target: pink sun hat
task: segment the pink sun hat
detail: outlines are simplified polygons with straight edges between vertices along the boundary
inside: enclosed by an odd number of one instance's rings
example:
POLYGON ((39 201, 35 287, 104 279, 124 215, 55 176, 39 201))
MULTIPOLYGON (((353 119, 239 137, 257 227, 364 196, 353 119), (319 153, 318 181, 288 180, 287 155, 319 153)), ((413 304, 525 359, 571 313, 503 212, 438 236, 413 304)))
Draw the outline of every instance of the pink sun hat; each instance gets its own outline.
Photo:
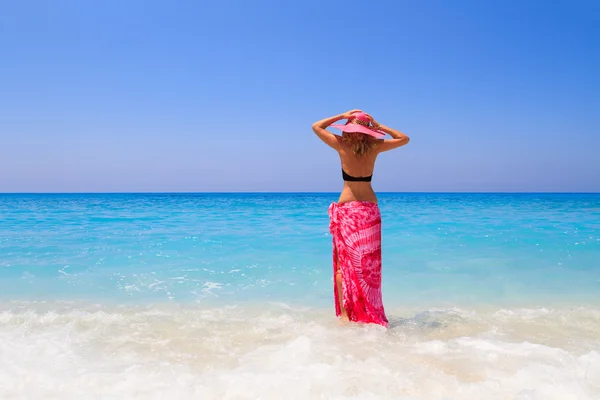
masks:
POLYGON ((357 112, 352 114, 352 118, 347 120, 346 124, 333 124, 329 126, 342 130, 344 132, 357 132, 369 135, 376 138, 381 138, 385 137, 385 133, 381 131, 373 129, 370 124, 371 120, 367 114, 362 112, 357 112))

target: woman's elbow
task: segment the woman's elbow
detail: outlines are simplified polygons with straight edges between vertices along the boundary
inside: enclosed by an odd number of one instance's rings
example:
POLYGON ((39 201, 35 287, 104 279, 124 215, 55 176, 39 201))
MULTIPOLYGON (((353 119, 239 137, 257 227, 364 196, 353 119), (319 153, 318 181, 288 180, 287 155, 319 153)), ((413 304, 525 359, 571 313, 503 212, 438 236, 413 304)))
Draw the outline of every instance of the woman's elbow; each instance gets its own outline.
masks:
POLYGON ((403 134, 401 137, 399 137, 395 138, 397 143, 404 145, 408 144, 410 140, 409 136, 403 134))
POLYGON ((312 124, 312 129, 315 133, 318 132, 319 129, 323 129, 319 123, 320 122, 316 122, 312 124))

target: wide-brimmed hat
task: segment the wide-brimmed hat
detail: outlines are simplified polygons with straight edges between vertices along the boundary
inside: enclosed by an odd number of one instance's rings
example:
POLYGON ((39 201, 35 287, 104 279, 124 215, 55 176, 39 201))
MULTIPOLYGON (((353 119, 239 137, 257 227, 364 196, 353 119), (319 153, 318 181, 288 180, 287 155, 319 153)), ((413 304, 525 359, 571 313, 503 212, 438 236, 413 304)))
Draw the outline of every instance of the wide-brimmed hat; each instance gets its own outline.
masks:
POLYGON ((344 124, 333 124, 330 126, 341 130, 344 132, 357 132, 369 135, 376 138, 383 138, 385 135, 385 133, 379 130, 374 129, 370 124, 371 120, 367 114, 362 112, 357 112, 352 114, 352 117, 344 124))

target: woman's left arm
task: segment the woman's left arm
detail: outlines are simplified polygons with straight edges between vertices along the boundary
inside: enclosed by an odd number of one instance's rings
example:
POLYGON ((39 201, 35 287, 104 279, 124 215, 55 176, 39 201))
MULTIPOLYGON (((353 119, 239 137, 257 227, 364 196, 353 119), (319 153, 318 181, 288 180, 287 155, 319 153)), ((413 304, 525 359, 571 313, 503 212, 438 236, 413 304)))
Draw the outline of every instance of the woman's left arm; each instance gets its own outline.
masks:
POLYGON ((362 111, 360 110, 351 110, 351 111, 331 117, 323 119, 312 124, 312 128, 316 135, 325 143, 331 147, 337 150, 339 147, 337 136, 327 131, 326 128, 335 122, 344 119, 349 119, 353 113, 362 111))

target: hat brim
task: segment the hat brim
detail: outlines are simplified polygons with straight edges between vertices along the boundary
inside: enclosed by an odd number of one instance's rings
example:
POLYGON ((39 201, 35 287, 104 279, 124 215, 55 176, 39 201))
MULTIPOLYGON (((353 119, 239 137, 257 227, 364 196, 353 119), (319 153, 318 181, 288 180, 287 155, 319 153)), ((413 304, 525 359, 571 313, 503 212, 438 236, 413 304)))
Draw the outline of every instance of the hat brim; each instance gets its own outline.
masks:
POLYGON ((344 132, 356 132, 366 134, 376 138, 381 138, 385 137, 385 133, 378 131, 370 129, 362 125, 353 123, 346 124, 333 124, 329 126, 339 129, 344 132))

